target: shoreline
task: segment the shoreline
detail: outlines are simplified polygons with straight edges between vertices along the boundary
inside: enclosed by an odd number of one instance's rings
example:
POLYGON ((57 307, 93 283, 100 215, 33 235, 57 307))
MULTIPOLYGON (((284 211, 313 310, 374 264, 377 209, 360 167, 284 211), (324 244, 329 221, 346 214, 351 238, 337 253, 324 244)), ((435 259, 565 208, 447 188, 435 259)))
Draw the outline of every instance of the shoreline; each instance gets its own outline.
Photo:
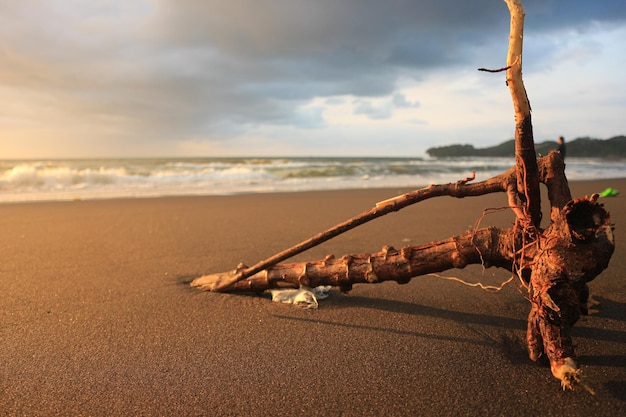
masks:
MULTIPOLYGON (((305 310, 272 302, 268 295, 203 293, 188 286, 196 276, 232 270, 240 261, 251 265, 408 189, 385 188, 347 191, 322 191, 220 196, 117 199, 0 204, 0 300, 4 314, 0 315, 0 414, 39 416, 68 415, 314 415, 335 416, 468 415, 534 415, 618 416, 626 402, 626 283, 623 278, 626 271, 626 200, 623 195, 602 200, 616 225, 616 249, 608 269, 589 284, 596 306, 574 326, 573 337, 587 383, 597 392, 593 397, 582 389, 564 393, 546 365, 529 361, 525 348, 526 319, 530 305, 512 285, 495 294, 431 276, 416 277, 404 286, 393 283, 355 286, 347 295, 334 289, 318 310, 305 310)), ((481 219, 484 208, 505 206, 507 198, 501 193, 463 199, 433 198, 372 221, 295 257, 294 261, 322 259, 326 256, 379 251, 385 244, 397 247, 423 244, 459 234, 481 221, 480 226, 512 227, 510 210, 500 210, 481 219)), ((472 266, 444 274, 495 285, 509 278, 511 272, 472 266)), ((626 192, 626 180, 569 181, 573 197, 581 197, 610 186, 626 192)))
MULTIPOLYGON (((39 199, 12 201, 2 201, 0 198, 0 205, 49 203, 64 202, 121 201, 125 201, 178 198, 196 198, 219 197, 229 197, 247 195, 260 195, 265 196, 307 193, 346 192, 377 192, 391 190, 397 191, 397 195, 423 188, 427 188, 429 184, 422 187, 388 186, 374 187, 323 189, 318 189, 287 191, 274 190, 266 191, 247 191, 228 193, 209 193, 205 194, 199 193, 132 196, 125 196, 81 198, 75 197, 76 198, 39 199)), ((613 178, 608 178, 581 180, 568 180, 571 189, 571 184, 600 183, 604 184, 608 182, 624 182, 626 185, 626 177, 617 177, 613 178)))
MULTIPOLYGON (((455 183, 475 173, 475 183, 497 176, 510 169, 513 162, 510 158, 466 158, 449 160, 404 158, 336 158, 320 159, 310 158, 255 160, 224 160, 202 158, 194 161, 175 159, 64 160, 23 163, 0 163, 0 202, 103 200, 114 198, 151 198, 181 196, 233 195, 241 194, 393 188, 414 189, 433 184, 455 183)), ((567 174, 571 180, 604 179, 626 176, 626 162, 570 159, 567 164, 567 174)))

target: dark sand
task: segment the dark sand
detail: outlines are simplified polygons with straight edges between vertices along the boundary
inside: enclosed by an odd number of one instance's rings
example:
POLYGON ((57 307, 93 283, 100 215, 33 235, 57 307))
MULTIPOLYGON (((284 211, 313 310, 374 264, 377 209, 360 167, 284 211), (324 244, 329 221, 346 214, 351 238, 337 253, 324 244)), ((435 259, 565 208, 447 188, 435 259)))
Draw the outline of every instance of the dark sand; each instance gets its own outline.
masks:
MULTIPOLYGON (((278 415, 341 416, 463 415, 472 416, 617 416, 626 409, 626 180, 572 183, 573 196, 583 196, 613 185, 625 194, 604 201, 616 226, 616 250, 608 270, 590 284, 594 298, 601 302, 592 316, 582 318, 573 331, 579 359, 595 397, 585 391, 563 392, 545 364, 534 364, 527 358, 524 340, 529 304, 512 285, 495 294, 429 276, 415 278, 408 284, 357 285, 347 296, 335 291, 313 311, 271 302, 268 296, 230 295, 196 291, 187 285, 194 276, 230 270, 240 262, 252 264, 406 190, 386 190, 18 204, 0 205, 0 416, 144 416, 274 416, 278 415)), ((338 255, 378 250, 384 245, 422 244, 463 232, 479 218, 483 208, 505 206, 506 200, 502 194, 462 199, 437 198, 386 216, 297 257, 300 261, 318 259, 330 253, 338 255)), ((510 277, 507 271, 470 267, 447 274, 494 285, 510 277)), ((487 216, 480 225, 509 226, 513 217, 508 212, 487 216)))

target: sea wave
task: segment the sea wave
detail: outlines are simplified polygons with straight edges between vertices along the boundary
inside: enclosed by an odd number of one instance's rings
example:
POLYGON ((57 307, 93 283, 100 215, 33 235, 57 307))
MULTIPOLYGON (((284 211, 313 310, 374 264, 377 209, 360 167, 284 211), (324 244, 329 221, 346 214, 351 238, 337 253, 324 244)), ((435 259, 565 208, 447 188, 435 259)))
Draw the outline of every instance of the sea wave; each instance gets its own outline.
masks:
MULTIPOLYGON (((398 158, 205 158, 187 159, 112 159, 0 161, 0 202, 56 200, 183 195, 224 195, 238 193, 306 191, 311 190, 399 187, 418 188, 429 184, 453 182, 476 173, 476 180, 483 180, 503 172, 515 163, 511 158, 468 158, 446 159, 398 158)), ((626 177, 626 162, 570 158, 567 164, 567 175, 570 180, 626 177)))

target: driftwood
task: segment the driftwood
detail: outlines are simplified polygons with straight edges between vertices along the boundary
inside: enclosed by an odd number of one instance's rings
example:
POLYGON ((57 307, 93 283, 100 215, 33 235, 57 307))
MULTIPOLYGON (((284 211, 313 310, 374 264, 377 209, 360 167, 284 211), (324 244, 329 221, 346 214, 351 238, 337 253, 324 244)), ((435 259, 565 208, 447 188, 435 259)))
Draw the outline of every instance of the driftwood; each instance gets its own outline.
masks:
POLYGON ((510 40, 506 67, 498 71, 505 71, 515 111, 516 131, 515 166, 498 176, 474 184, 471 177, 451 184, 433 185, 379 203, 371 209, 251 267, 240 265, 233 271, 208 275, 195 279, 191 285, 200 289, 223 292, 247 291, 260 292, 268 289, 310 287, 330 284, 348 292, 354 284, 390 281, 405 283, 417 276, 478 264, 510 270, 526 292, 532 308, 528 318, 527 341, 530 359, 536 360, 545 354, 550 362, 552 374, 561 381, 563 388, 572 388, 580 379, 570 332, 580 315, 587 313, 588 283, 606 269, 614 249, 613 230, 608 212, 597 202, 598 194, 572 200, 561 155, 555 152, 540 158, 536 158, 531 121, 531 110, 522 79, 522 49, 524 10, 519 0, 506 0, 511 16, 510 40), (418 246, 408 246, 397 250, 388 246, 376 253, 347 255, 339 258, 329 255, 325 259, 311 262, 277 264, 292 256, 368 221, 432 197, 451 196, 459 198, 484 195, 495 192, 506 193, 509 205, 516 215, 515 227, 508 229, 490 227, 478 229, 440 241, 418 246), (550 204, 550 226, 541 229, 540 183, 546 184, 550 204))

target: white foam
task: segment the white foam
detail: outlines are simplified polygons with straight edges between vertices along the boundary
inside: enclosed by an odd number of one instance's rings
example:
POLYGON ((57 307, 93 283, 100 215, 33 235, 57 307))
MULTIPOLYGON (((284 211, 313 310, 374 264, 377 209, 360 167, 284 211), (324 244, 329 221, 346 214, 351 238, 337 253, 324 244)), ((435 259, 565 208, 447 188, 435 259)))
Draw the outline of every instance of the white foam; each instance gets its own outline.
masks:
MULTIPOLYGON (((283 192, 391 187, 406 188, 417 188, 432 184, 454 182, 469 176, 476 170, 476 181, 484 180, 508 170, 513 163, 512 158, 471 158, 438 160, 434 159, 386 158, 303 158, 241 159, 172 159, 152 160, 146 159, 90 160, 14 161, 0 161, 0 202, 166 196, 185 195, 223 195, 239 193, 283 192)), ((570 180, 626 177, 626 162, 570 158, 567 163, 566 174, 570 180)))

